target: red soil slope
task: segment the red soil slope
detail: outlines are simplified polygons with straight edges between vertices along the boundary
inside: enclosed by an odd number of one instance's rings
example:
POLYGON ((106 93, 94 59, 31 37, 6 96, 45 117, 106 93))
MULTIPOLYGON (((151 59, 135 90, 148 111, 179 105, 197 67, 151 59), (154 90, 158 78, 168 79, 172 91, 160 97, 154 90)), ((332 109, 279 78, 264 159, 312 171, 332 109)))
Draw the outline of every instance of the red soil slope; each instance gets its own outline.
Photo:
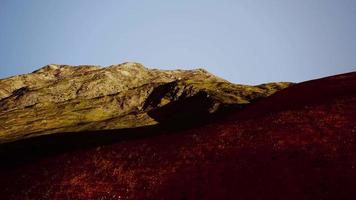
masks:
MULTIPOLYGON (((74 137, 68 136, 30 141, 26 144, 11 144, 18 147, 4 147, 1 151, 2 161, 0 175, 0 199, 7 199, 356 199, 356 73, 350 73, 298 84, 254 104, 241 111, 237 111, 208 124, 193 128, 177 131, 173 131, 167 128, 154 128, 127 130, 130 134, 117 138, 103 139, 103 133, 91 133, 98 135, 92 137, 88 133, 74 137)), ((115 131, 106 134, 116 135, 115 131)))

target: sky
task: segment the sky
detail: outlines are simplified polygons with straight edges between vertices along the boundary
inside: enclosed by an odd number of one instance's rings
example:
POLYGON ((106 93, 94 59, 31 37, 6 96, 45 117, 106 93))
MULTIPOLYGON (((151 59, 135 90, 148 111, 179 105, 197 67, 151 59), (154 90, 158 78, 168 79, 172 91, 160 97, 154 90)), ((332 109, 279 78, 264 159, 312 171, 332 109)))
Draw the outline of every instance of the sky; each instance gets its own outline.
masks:
POLYGON ((170 0, 16 0, 0 0, 0 78, 31 72, 47 64, 68 64, 72 65, 91 64, 106 66, 126 62, 139 62, 150 68, 169 69, 186 69, 203 68, 225 79, 236 83, 253 84, 276 81, 289 81, 298 82, 356 70, 356 0, 170 0))

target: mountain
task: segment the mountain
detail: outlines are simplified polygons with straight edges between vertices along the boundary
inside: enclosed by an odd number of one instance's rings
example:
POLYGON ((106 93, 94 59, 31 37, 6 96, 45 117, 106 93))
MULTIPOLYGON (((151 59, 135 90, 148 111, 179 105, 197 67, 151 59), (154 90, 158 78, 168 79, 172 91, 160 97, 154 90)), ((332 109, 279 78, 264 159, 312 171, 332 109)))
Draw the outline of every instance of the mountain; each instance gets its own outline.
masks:
MULTIPOLYGON (((53 200, 72 199, 204 199, 289 199, 293 200, 310 199, 336 199, 351 200, 356 198, 356 72, 294 84, 267 97, 248 101, 251 103, 226 108, 230 112, 208 114, 216 117, 186 126, 181 126, 187 121, 163 121, 154 125, 129 128, 49 134, 0 144, 0 198, 5 199, 49 199, 53 200)), ((179 109, 164 116, 169 118, 182 111, 179 109)), ((208 83, 213 85, 217 82, 235 86, 219 79, 208 83)), ((184 71, 189 74, 193 71, 184 71)))
POLYGON ((226 108, 242 106, 270 95, 289 86, 291 83, 272 83, 255 86, 250 86, 233 84, 211 74, 203 69, 191 70, 165 70, 149 69, 138 63, 125 63, 118 65, 114 65, 104 68, 97 66, 88 66, 48 65, 32 73, 0 80, 0 143, 4 143, 42 135, 67 132, 75 132, 132 128, 164 123, 184 124, 189 121, 201 120, 211 113, 216 113, 226 108))

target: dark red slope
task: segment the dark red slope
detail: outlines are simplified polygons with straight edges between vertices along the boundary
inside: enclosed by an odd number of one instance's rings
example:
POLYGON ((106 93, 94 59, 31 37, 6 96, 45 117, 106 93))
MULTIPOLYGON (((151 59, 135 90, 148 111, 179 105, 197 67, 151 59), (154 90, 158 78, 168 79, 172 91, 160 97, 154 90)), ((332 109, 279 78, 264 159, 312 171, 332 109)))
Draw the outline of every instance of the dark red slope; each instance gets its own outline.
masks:
MULTIPOLYGON (((291 87, 257 103, 210 124, 188 130, 175 132, 143 129, 137 130, 136 136, 124 138, 112 144, 60 151, 41 157, 22 165, 15 165, 0 171, 1 199, 356 199, 356 72, 303 83, 291 87)), ((24 157, 29 152, 23 152, 24 157)), ((86 135, 82 135, 84 141, 86 135)))

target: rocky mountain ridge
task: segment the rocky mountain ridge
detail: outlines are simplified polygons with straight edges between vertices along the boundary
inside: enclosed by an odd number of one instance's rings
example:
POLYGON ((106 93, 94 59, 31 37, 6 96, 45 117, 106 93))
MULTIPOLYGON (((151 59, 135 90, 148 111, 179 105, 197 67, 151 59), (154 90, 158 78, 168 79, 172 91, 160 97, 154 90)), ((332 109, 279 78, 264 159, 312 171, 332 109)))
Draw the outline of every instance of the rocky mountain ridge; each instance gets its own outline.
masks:
POLYGON ((0 143, 10 142, 30 137, 63 132, 73 132, 130 128, 152 125, 169 121, 176 120, 181 124, 186 119, 200 118, 230 106, 242 106, 270 95, 289 86, 290 82, 272 83, 255 86, 240 85, 231 83, 212 74, 203 69, 189 70, 167 70, 149 69, 138 63, 125 63, 104 68, 98 66, 84 65, 80 66, 58 65, 48 65, 29 74, 20 75, 0 80, 0 143))

